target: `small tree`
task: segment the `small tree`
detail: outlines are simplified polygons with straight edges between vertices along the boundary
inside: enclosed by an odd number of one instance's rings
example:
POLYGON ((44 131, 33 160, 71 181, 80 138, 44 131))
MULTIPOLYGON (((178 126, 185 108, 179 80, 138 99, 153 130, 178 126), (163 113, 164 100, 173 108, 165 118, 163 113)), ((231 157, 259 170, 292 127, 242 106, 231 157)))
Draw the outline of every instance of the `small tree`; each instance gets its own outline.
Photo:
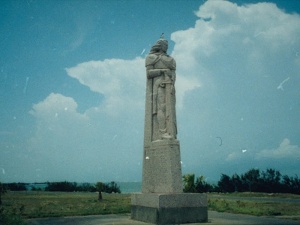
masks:
POLYGON ((105 184, 101 182, 97 182, 95 188, 96 186, 96 190, 97 190, 99 194, 98 195, 98 199, 100 202, 103 198, 102 197, 102 190, 103 192, 105 188, 105 184))
POLYGON ((118 186, 116 182, 112 181, 109 183, 105 184, 105 188, 103 189, 106 189, 102 191, 105 191, 107 193, 121 193, 120 187, 118 186))
POLYGON ((199 176, 196 180, 195 185, 195 189, 197 193, 204 193, 212 191, 214 188, 214 187, 205 181, 205 177, 201 175, 202 176, 199 176))
POLYGON ((196 192, 195 183, 194 184, 195 178, 195 174, 187 174, 183 176, 183 181, 184 187, 183 191, 186 192, 192 193, 196 192))
POLYGON ((219 181, 218 182, 218 186, 221 192, 234 192, 235 189, 234 184, 232 180, 229 176, 225 174, 221 174, 221 177, 219 181))
POLYGON ((281 187, 281 176, 282 176, 280 172, 270 168, 266 170, 268 171, 262 173, 263 180, 264 184, 264 191, 267 192, 280 192, 282 188, 281 187))
POLYGON ((243 175, 242 174, 241 178, 243 181, 245 186, 247 186, 247 190, 251 192, 258 192, 260 189, 261 178, 260 177, 260 171, 261 170, 252 168, 243 175))

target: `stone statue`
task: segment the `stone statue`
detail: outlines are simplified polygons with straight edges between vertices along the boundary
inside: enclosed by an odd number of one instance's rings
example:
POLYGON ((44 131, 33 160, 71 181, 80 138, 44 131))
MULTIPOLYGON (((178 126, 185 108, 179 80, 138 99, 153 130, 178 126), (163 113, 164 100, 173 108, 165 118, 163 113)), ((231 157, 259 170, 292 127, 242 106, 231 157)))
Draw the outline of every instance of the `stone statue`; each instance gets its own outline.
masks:
POLYGON ((174 87, 176 76, 175 72, 176 68, 176 62, 171 56, 167 55, 168 41, 161 37, 152 47, 149 54, 146 58, 145 64, 147 73, 147 93, 151 97, 146 104, 150 104, 152 106, 147 109, 152 112, 148 114, 151 118, 151 141, 154 141, 166 139, 177 139, 176 113, 175 108, 176 99, 175 94, 175 85, 174 87))
POLYGON ((131 219, 153 224, 183 224, 190 223, 207 222, 208 215, 207 206, 207 198, 206 194, 194 193, 183 193, 182 172, 181 167, 180 146, 180 142, 177 138, 177 130, 175 106, 175 76, 176 65, 175 60, 167 54, 168 42, 161 36, 159 40, 153 45, 145 61, 147 78, 146 85, 144 140, 143 165, 142 192, 133 194, 131 200, 131 219))

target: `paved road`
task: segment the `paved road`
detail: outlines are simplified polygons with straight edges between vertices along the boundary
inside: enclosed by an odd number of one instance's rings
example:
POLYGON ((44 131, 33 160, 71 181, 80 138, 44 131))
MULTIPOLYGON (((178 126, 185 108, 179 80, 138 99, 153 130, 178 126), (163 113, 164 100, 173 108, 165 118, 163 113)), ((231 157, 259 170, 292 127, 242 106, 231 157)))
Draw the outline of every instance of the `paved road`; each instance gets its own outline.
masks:
MULTIPOLYGON (((72 217, 54 218, 36 219, 32 219, 28 220, 29 225, 150 225, 149 223, 145 223, 131 220, 129 214, 124 214, 120 215, 104 215, 92 216, 72 217)), ((213 225, 237 225, 235 224, 244 225, 253 225, 251 224, 260 225, 299 225, 300 221, 286 220, 276 218, 264 217, 260 217, 245 215, 226 213, 221 213, 213 211, 209 211, 208 215, 209 219, 208 223, 187 224, 190 225, 200 225, 204 224, 213 225)))

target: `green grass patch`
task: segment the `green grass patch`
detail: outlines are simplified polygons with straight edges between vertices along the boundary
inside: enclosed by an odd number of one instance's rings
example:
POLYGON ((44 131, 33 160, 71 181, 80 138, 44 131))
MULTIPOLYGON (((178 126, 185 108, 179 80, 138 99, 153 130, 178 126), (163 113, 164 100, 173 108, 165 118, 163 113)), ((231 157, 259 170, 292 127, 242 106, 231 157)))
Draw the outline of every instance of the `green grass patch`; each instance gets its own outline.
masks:
POLYGON ((36 218, 49 217, 76 216, 88 215, 111 214, 130 213, 130 195, 122 194, 103 194, 103 201, 97 201, 98 195, 97 193, 74 192, 70 193, 54 192, 42 192, 28 191, 26 192, 8 192, 3 197, 3 206, 8 212, 16 211, 24 218, 36 218))
POLYGON ((296 199, 300 199, 300 195, 284 193, 269 193, 251 192, 235 192, 233 193, 211 193, 208 195, 213 196, 221 196, 244 197, 259 197, 276 198, 287 198, 296 199))
POLYGON ((259 201, 261 202, 242 200, 231 200, 227 198, 225 199, 220 198, 216 199, 209 199, 208 204, 210 210, 221 212, 226 212, 238 214, 245 214, 257 216, 277 216, 284 217, 292 219, 299 220, 300 216, 300 203, 272 202, 267 202, 259 201))
MULTIPOLYGON (((109 194, 103 193, 103 201, 98 201, 98 193, 76 192, 69 193, 63 192, 25 191, 20 192, 7 192, 3 197, 3 203, 2 207, 5 211, 5 215, 13 215, 16 220, 21 217, 26 218, 58 217, 67 216, 99 215, 104 214, 111 214, 130 213, 131 206, 130 203, 130 194, 109 194)), ((209 210, 259 216, 275 216, 285 218, 300 220, 300 203, 276 202, 271 202, 263 201, 268 194, 258 193, 238 193, 236 194, 208 194, 209 202, 209 210), (255 201, 250 197, 261 197, 262 201, 255 201), (231 195, 233 197, 242 197, 242 200, 230 199, 231 195), (210 198, 210 196, 214 196, 214 198, 210 198)), ((269 195, 269 197, 286 198, 294 198, 294 195, 287 195, 281 194, 279 195, 269 195)))

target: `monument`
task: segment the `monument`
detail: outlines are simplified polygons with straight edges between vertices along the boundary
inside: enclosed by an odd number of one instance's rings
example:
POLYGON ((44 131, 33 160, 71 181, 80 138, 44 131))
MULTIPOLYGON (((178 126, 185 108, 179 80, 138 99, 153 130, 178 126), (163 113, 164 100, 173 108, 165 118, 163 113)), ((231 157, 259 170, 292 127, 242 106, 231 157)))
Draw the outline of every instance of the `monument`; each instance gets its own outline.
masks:
POLYGON ((131 214, 132 219, 155 224, 175 224, 186 223, 207 222, 207 198, 205 194, 183 193, 182 174, 181 170, 180 145, 177 135, 175 83, 176 77, 176 62, 171 56, 167 55, 168 43, 162 36, 152 47, 145 61, 147 79, 146 86, 146 102, 144 136, 143 170, 142 187, 142 193, 133 194, 131 200, 132 207, 131 214))

